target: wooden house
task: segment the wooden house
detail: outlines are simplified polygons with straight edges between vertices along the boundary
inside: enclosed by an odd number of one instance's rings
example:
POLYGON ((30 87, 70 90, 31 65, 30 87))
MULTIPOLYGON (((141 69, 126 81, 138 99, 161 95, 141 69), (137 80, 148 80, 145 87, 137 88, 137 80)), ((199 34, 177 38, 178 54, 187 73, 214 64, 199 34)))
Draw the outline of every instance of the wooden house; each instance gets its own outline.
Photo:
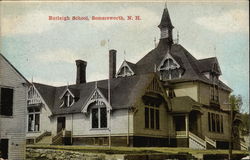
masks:
POLYGON ((0 153, 2 158, 12 160, 24 160, 26 155, 25 156, 26 144, 26 140, 25 136, 26 132, 25 127, 26 129, 27 101, 26 97, 27 95, 28 87, 29 83, 17 70, 1 53, 0 55, 0 153))

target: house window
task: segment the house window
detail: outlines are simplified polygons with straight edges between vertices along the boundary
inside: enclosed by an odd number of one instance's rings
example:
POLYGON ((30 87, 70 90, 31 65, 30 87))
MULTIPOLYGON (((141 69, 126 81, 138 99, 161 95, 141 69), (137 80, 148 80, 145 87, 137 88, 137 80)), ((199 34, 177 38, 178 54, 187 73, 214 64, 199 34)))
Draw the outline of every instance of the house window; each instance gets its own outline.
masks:
POLYGON ((160 122, 159 107, 157 106, 146 105, 145 107, 144 114, 145 118, 144 116, 145 120, 145 128, 158 129, 160 129, 160 122))
POLYGON ((211 115, 208 111, 208 123, 209 131, 211 131, 211 115))
POLYGON ((1 88, 0 93, 1 97, 0 102, 0 115, 8 116, 12 116, 13 114, 13 89, 7 88, 1 88))
POLYGON ((40 108, 36 107, 34 107, 30 108, 32 107, 28 108, 28 131, 31 132, 35 132, 40 131, 40 108))
POLYGON ((208 112, 208 130, 211 132, 223 133, 223 116, 218 114, 208 112))
POLYGON ((93 108, 91 112, 92 116, 92 128, 107 128, 107 112, 106 108, 93 108))
POLYGON ((64 106, 68 107, 72 106, 74 102, 74 98, 72 96, 69 92, 67 92, 64 97, 63 100, 63 102, 64 106))
POLYGON ((145 128, 149 128, 149 108, 145 107, 145 117, 144 115, 145 119, 145 128))
POLYGON ((134 74, 132 70, 126 65, 124 65, 124 67, 123 65, 119 71, 118 70, 117 77, 121 77, 132 76, 134 74))

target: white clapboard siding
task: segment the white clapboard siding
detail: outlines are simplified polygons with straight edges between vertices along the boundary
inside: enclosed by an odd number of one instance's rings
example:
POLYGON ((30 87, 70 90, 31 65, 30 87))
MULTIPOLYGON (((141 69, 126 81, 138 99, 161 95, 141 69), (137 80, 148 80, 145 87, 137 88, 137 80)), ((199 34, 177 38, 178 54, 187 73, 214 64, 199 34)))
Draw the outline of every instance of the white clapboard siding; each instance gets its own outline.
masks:
POLYGON ((27 89, 27 81, 3 58, 0 54, 0 87, 8 87, 13 89, 14 90, 13 99, 13 116, 11 117, 5 117, 0 115, 0 138, 3 139, 9 139, 9 150, 8 152, 9 160, 21 160, 25 159, 25 141, 26 121, 27 107, 26 103, 27 89))
MULTIPOLYGON (((52 134, 55 135, 57 130, 57 117, 66 117, 66 130, 72 131, 73 129, 73 136, 77 137, 81 137, 102 136, 106 136, 110 133, 108 129, 91 129, 91 122, 89 113, 87 114, 81 113, 80 113, 72 115, 73 114, 54 116, 51 121, 52 129, 52 134), (72 118, 73 116, 73 120, 72 122, 72 118)), ((111 134, 115 136, 115 135, 120 136, 125 136, 129 133, 130 135, 133 134, 133 120, 132 115, 129 115, 129 119, 128 117, 128 113, 127 109, 119 109, 121 110, 116 110, 112 111, 111 122, 111 134), (128 123, 128 118, 129 120, 129 126, 128 123), (129 127, 129 132, 128 130, 129 127)))

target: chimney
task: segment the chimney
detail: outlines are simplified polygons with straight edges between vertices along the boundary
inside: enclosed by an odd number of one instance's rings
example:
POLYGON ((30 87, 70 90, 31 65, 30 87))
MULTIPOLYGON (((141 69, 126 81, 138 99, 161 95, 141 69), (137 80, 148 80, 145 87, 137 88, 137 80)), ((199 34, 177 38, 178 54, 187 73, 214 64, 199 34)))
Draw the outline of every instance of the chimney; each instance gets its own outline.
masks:
POLYGON ((111 49, 113 50, 109 50, 109 79, 111 79, 115 78, 116 72, 116 52, 118 51, 111 49))
POLYGON ((77 69, 76 78, 76 84, 79 84, 86 83, 86 70, 87 62, 82 60, 78 60, 74 61, 76 62, 77 69))

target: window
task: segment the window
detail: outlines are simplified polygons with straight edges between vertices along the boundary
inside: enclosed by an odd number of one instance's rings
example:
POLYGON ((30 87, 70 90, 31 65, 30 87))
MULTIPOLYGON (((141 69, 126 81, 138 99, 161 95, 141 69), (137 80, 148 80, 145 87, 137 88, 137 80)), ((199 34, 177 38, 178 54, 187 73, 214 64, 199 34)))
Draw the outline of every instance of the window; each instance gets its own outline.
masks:
POLYGON ((208 130, 211 132, 223 133, 223 116, 218 114, 208 112, 208 130))
POLYGON ((159 110, 155 110, 156 114, 156 129, 160 129, 159 115, 159 110))
POLYGON ((211 131, 211 115, 212 114, 208 113, 208 123, 209 131, 211 131))
POLYGON ((155 118, 154 114, 155 116, 154 109, 152 108, 150 108, 150 119, 151 129, 154 129, 155 125, 154 126, 155 122, 155 118))
POLYGON ((160 129, 160 122, 159 107, 157 106, 146 105, 144 112, 145 114, 144 113, 145 118, 144 116, 145 120, 145 128, 158 129, 160 129))
POLYGON ((149 108, 145 108, 145 128, 149 128, 149 108))
POLYGON ((94 108, 96 109, 92 109, 92 128, 98 128, 99 127, 98 122, 98 108, 94 108))
POLYGON ((104 108, 93 108, 91 112, 92 114, 92 128, 107 128, 107 112, 106 108, 102 107, 104 108))
POLYGON ((72 96, 68 91, 64 96, 63 98, 63 102, 62 106, 68 107, 72 106, 74 102, 74 98, 72 96))
POLYGON ((223 126, 223 117, 222 114, 220 118, 221 118, 220 121, 221 119, 220 123, 221 122, 220 126, 221 124, 221 133, 225 132, 224 131, 223 126))
POLYGON ((12 116, 13 114, 13 89, 7 88, 1 88, 0 93, 1 97, 0 102, 0 115, 8 116, 12 116))
POLYGON ((28 131, 31 132, 35 132, 40 131, 40 108, 36 107, 34 107, 30 108, 32 107, 28 108, 28 131))
POLYGON ((130 76, 134 75, 134 73, 127 63, 125 62, 127 61, 124 61, 117 74, 116 77, 123 77, 130 76))

